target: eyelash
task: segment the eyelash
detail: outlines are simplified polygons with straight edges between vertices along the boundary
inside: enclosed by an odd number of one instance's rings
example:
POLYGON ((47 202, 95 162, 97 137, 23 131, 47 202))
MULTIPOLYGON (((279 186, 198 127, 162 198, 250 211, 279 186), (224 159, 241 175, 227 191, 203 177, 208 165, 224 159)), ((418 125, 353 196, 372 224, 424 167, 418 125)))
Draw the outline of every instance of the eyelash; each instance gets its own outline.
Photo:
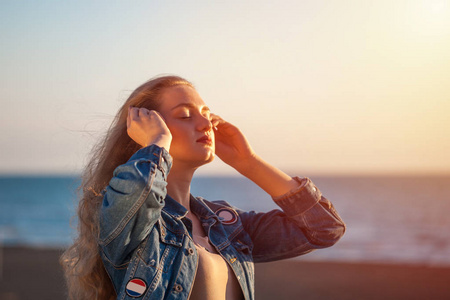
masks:
MULTIPOLYGON (((181 119, 190 119, 191 118, 190 114, 189 116, 185 116, 179 118, 181 119)), ((206 116, 202 116, 204 117, 211 121, 212 119, 210 115, 204 115, 206 116)))

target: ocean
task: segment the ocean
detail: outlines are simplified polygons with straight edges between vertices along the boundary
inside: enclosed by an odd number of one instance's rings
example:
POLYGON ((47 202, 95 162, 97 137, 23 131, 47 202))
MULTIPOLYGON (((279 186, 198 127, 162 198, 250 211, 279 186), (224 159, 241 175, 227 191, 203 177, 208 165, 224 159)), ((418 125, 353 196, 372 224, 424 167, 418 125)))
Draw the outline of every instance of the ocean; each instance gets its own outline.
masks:
MULTIPOLYGON (((450 176, 407 176, 403 177, 389 176, 317 176, 311 178, 327 198, 331 200, 347 226, 347 231, 340 241, 331 248, 318 250, 298 258, 302 260, 324 261, 417 264, 435 266, 450 266, 450 176)), ((22 246, 52 248, 64 248, 71 243, 76 233, 76 221, 74 217, 77 198, 76 189, 81 181, 76 177, 13 176, 15 177, 1 176, 0 181, 0 247, 15 246, 22 246)), ((211 200, 226 200, 233 205, 245 210, 266 211, 277 208, 268 195, 245 177, 195 177, 192 183, 192 194, 211 200)))

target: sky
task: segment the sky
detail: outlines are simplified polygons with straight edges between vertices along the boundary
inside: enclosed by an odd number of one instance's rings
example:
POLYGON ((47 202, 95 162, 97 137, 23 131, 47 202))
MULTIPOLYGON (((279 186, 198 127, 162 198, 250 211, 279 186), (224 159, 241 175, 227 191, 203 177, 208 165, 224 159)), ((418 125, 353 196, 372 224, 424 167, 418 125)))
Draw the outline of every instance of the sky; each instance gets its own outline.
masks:
MULTIPOLYGON (((314 174, 419 174, 450 173, 450 1, 439 0, 377 1, 360 0, 340 1, 120 1, 2 1, 0 7, 0 174, 75 174, 84 168, 92 147, 105 132, 118 109, 133 89, 154 76, 175 73, 193 82, 203 99, 213 112, 239 127, 245 134, 258 155, 287 172, 303 176, 314 174)), ((233 174, 234 170, 217 160, 201 169, 199 174, 233 174)))

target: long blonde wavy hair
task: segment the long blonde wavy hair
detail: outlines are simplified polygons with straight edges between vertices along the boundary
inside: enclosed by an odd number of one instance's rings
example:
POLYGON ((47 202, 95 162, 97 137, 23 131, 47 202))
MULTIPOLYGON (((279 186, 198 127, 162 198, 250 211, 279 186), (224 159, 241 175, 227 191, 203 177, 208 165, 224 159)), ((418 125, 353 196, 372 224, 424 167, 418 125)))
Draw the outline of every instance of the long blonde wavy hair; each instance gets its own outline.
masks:
POLYGON ((60 259, 65 275, 68 289, 68 298, 72 300, 84 300, 88 299, 105 300, 116 299, 116 294, 112 283, 103 265, 99 252, 98 244, 99 230, 99 211, 103 198, 100 193, 108 184, 116 167, 124 163, 141 147, 127 135, 127 123, 128 107, 144 107, 151 110, 157 110, 161 100, 161 94, 164 89, 178 85, 194 86, 188 81, 178 76, 162 76, 151 79, 134 90, 118 112, 103 139, 92 149, 91 158, 82 175, 82 182, 79 188, 80 198, 77 211, 78 221, 78 235, 73 244, 63 254, 60 259))

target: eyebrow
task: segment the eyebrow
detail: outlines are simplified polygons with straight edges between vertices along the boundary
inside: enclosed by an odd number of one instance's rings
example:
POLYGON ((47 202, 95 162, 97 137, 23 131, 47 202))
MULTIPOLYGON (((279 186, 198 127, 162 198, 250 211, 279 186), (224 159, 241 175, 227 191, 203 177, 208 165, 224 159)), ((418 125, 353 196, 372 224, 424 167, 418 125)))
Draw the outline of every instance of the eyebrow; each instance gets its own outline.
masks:
MULTIPOLYGON (((183 103, 179 104, 172 108, 171 110, 174 110, 181 107, 190 108, 196 108, 196 106, 190 103, 183 103)), ((203 106, 201 110, 202 112, 205 111, 210 111, 209 107, 205 106, 203 106)))

